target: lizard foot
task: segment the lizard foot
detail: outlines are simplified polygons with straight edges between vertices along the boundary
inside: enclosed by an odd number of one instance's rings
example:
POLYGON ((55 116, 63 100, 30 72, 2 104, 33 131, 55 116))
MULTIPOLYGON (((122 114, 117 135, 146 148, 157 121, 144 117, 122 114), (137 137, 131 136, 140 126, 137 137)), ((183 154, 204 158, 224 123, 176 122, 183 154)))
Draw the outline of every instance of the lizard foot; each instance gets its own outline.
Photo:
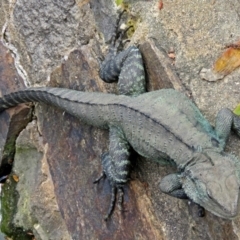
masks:
POLYGON ((131 26, 127 28, 128 29, 122 30, 120 28, 120 23, 123 15, 126 11, 127 10, 123 10, 119 15, 119 16, 115 24, 115 28, 114 33, 112 36, 110 45, 110 49, 114 49, 118 50, 118 49, 122 42, 122 40, 126 32, 132 27, 134 26, 131 26))
MULTIPOLYGON (((123 188, 118 186, 115 184, 111 182, 110 181, 111 189, 111 198, 110 205, 108 209, 108 211, 104 219, 106 222, 110 217, 114 209, 116 202, 116 197, 117 199, 117 205, 120 211, 122 211, 123 198, 124 192, 123 193, 123 188)), ((106 178, 106 175, 103 171, 102 174, 92 183, 97 184, 104 178, 106 178)))
POLYGON ((122 211, 123 197, 123 187, 127 182, 128 181, 129 165, 130 161, 126 160, 129 154, 128 149, 124 144, 125 142, 126 141, 120 138, 121 134, 117 131, 118 130, 113 128, 109 131, 111 131, 111 137, 114 137, 114 139, 118 139, 118 141, 114 140, 114 144, 115 146, 117 141, 121 148, 115 148, 114 150, 115 154, 117 153, 121 153, 120 155, 112 157, 108 152, 102 154, 101 159, 102 163, 103 171, 100 177, 95 180, 94 183, 98 183, 101 179, 105 178, 109 181, 111 188, 111 199, 107 214, 106 215, 104 219, 108 220, 112 213, 117 202, 117 206, 119 207, 120 211, 122 211))

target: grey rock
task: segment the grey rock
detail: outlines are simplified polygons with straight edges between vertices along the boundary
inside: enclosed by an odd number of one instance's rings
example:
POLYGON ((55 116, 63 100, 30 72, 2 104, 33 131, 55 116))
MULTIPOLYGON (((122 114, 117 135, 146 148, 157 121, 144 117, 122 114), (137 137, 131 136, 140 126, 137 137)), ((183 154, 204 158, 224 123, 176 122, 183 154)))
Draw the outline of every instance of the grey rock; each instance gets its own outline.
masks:
POLYGON ((51 239, 56 239, 66 240, 71 239, 57 204, 54 192, 54 188, 49 170, 49 168, 46 157, 47 145, 42 143, 42 138, 37 129, 36 121, 32 121, 21 133, 16 142, 16 152, 14 162, 13 173, 17 175, 19 179, 16 189, 19 195, 16 213, 13 220, 14 225, 20 227, 24 226, 25 229, 32 229, 34 235, 36 239, 46 240, 51 239))
MULTIPOLYGON (((42 135, 44 143, 49 143, 47 157, 58 204, 72 239, 99 239, 103 238, 120 239, 239 239, 239 217, 232 221, 224 221, 208 213, 205 218, 198 218, 193 207, 185 202, 167 196, 161 193, 158 188, 158 181, 172 170, 168 168, 159 166, 151 161, 138 159, 135 174, 139 177, 132 181, 126 191, 125 207, 127 211, 125 219, 117 215, 106 225, 102 219, 107 207, 109 199, 109 188, 106 182, 98 187, 92 186, 92 182, 101 171, 99 157, 102 152, 106 150, 108 133, 83 125, 68 115, 46 106, 36 105, 36 113, 38 120, 39 130, 42 135)), ((106 23, 106 19, 113 21, 116 11, 112 0, 107 7, 103 1, 76 1, 74 6, 68 2, 40 1, 19 1, 11 7, 2 0, 0 11, 0 27, 9 22, 2 36, 7 45, 20 60, 16 62, 17 69, 25 69, 26 81, 31 85, 37 83, 43 87, 48 81, 51 86, 59 86, 88 91, 115 91, 115 86, 107 86, 98 79, 98 64, 96 60, 99 52, 104 52, 106 48, 102 35, 108 42, 111 35, 112 24, 106 23)), ((199 71, 204 68, 210 68, 219 55, 226 44, 237 42, 240 35, 239 22, 239 13, 240 5, 238 1, 216 1, 200 2, 188 0, 184 1, 164 1, 163 9, 159 10, 155 1, 129 1, 127 9, 129 14, 139 19, 136 25, 130 44, 143 44, 153 38, 166 53, 173 48, 176 58, 172 63, 177 75, 185 87, 190 90, 195 101, 206 117, 213 123, 218 110, 223 107, 234 108, 239 101, 239 69, 223 79, 213 83, 202 80, 199 71)), ((240 156, 239 140, 233 135, 228 144, 229 150, 240 156)), ((158 86, 154 79, 150 79, 150 86, 158 86)), ((156 72, 156 69, 146 69, 150 72, 156 72)))

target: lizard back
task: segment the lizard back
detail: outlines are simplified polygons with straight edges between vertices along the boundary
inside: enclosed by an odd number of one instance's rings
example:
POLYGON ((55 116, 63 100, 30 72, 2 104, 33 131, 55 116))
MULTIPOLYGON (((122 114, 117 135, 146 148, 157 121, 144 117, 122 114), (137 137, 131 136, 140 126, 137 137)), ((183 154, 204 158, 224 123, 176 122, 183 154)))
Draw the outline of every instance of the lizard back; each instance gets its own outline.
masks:
POLYGON ((130 102, 124 116, 118 124, 121 125, 127 139, 136 151, 146 157, 157 160, 162 160, 162 158, 170 158, 176 162, 179 166, 183 165, 192 157, 192 153, 199 148, 211 148, 219 141, 214 130, 195 105, 184 95, 172 89, 163 89, 161 90, 142 94, 135 98, 130 102))
POLYGON ((179 165, 184 164, 190 159, 194 148, 203 147, 212 147, 212 139, 218 140, 211 126, 192 102, 182 94, 172 89, 164 89, 157 91, 145 93, 135 97, 130 97, 123 95, 117 95, 111 94, 82 92, 78 91, 60 88, 32 88, 9 94, 0 99, 0 111, 24 102, 43 102, 60 108, 61 109, 91 125, 106 128, 112 125, 121 126, 126 138, 132 146, 140 155, 154 159, 159 160, 171 158, 179 165))

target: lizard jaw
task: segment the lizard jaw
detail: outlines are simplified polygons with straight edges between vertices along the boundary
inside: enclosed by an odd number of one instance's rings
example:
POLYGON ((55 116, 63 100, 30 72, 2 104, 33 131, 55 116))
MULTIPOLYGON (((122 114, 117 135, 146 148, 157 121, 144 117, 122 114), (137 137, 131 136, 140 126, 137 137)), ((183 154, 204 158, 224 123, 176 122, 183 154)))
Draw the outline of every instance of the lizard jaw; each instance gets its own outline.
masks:
POLYGON ((220 217, 227 219, 232 219, 237 216, 240 198, 239 193, 239 180, 238 175, 236 171, 236 166, 233 160, 233 156, 229 154, 223 154, 215 152, 208 152, 208 156, 211 157, 213 164, 209 161, 199 163, 186 167, 186 168, 182 176, 182 186, 184 190, 188 197, 198 204, 203 207, 207 210, 220 217))

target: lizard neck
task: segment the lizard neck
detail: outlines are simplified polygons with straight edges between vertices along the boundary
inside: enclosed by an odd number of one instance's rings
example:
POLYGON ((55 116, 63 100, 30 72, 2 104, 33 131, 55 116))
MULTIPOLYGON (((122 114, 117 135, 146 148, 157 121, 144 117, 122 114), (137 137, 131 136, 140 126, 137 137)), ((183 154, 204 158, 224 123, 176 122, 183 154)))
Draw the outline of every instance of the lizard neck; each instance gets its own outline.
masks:
POLYGON ((199 147, 195 149, 194 150, 191 157, 186 163, 179 166, 178 168, 182 171, 186 171, 190 169, 194 166, 200 164, 207 163, 213 166, 215 165, 215 163, 216 159, 212 159, 209 155, 211 153, 221 154, 223 149, 214 147, 210 148, 203 148, 199 147))

